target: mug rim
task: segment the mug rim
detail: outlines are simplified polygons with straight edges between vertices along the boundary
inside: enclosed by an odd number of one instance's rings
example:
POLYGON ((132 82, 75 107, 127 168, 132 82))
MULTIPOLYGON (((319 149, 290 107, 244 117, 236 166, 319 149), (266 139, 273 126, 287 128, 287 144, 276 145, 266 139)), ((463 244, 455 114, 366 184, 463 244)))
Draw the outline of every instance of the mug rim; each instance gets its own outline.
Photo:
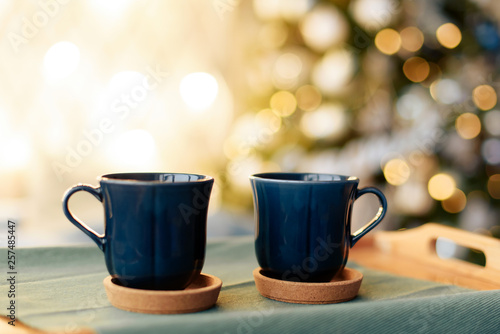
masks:
POLYGON ((359 178, 355 176, 350 176, 338 174, 323 173, 315 172, 266 172, 264 173, 260 173, 254 174, 249 177, 252 180, 259 180, 272 182, 291 183, 301 184, 322 183, 320 184, 329 183, 350 182, 357 183, 359 182, 359 178), (283 178, 287 176, 319 175, 335 177, 336 176, 342 178, 339 180, 309 180, 291 179, 283 178))
POLYGON ((214 180, 214 178, 210 176, 201 174, 188 173, 170 172, 120 172, 118 173, 110 173, 102 175, 98 177, 98 181, 107 183, 124 184, 130 185, 134 184, 151 185, 184 185, 188 184, 209 182, 214 180), (147 175, 183 175, 200 177, 197 179, 186 181, 166 182, 162 180, 156 179, 151 180, 137 179, 132 177, 143 176, 147 175))

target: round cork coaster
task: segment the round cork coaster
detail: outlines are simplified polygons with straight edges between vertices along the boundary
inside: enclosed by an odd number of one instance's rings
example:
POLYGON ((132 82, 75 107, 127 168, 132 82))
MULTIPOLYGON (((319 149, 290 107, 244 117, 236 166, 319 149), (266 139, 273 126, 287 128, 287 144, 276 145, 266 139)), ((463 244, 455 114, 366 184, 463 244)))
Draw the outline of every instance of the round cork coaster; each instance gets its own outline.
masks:
POLYGON ((325 304, 345 302, 354 299, 358 293, 362 281, 363 275, 357 270, 346 267, 339 275, 329 282, 313 283, 288 281, 271 278, 264 275, 261 268, 256 268, 253 272, 256 286, 261 295, 268 298, 284 302, 306 304, 325 304))
POLYGON ((162 314, 170 314, 191 313, 205 310, 212 307, 216 302, 223 282, 217 277, 202 273, 196 280, 183 290, 150 290, 130 288, 116 284, 111 276, 106 277, 103 282, 109 302, 117 308, 128 311, 141 313, 162 314))

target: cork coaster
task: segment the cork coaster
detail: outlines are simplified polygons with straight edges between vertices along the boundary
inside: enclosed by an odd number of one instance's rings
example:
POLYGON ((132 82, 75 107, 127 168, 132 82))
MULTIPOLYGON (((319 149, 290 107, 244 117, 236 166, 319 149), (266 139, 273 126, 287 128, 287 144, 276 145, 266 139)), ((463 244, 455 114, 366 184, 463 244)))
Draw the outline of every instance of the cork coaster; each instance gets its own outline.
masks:
POLYGON ((117 308, 128 311, 141 313, 162 314, 170 314, 193 313, 211 308, 216 302, 223 282, 217 277, 201 273, 199 277, 184 290, 149 290, 130 288, 119 285, 114 282, 111 276, 106 277, 103 282, 110 303, 117 308))
POLYGON ((300 282, 287 281, 271 278, 263 274, 261 268, 256 268, 253 272, 256 286, 261 295, 268 298, 284 302, 306 304, 325 304, 345 302, 355 298, 360 288, 363 276, 359 271, 349 268, 344 268, 343 272, 331 281, 318 283, 300 282))

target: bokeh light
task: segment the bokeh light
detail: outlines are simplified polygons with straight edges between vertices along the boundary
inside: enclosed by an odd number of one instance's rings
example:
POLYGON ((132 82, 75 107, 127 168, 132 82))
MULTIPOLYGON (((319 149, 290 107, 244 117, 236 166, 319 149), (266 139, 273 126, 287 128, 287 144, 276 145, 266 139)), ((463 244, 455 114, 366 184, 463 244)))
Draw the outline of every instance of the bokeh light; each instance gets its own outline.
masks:
POLYGON ((462 39, 462 35, 458 27, 452 23, 445 23, 438 28, 436 32, 436 36, 440 44, 445 47, 449 49, 453 49, 459 45, 462 39))
POLYGON ((487 185, 488 192, 492 198, 499 199, 500 199, 500 174, 494 174, 489 177, 487 185))
POLYGON ((300 27, 305 43, 310 47, 318 51, 324 51, 329 48, 345 41, 348 35, 349 28, 345 16, 335 7, 318 5, 311 12, 306 15, 300 27))
POLYGON ((278 81, 283 80, 289 80, 294 79, 300 75, 303 66, 301 59, 296 54, 290 53, 285 53, 279 57, 276 61, 274 69, 275 76, 278 81))
POLYGON ((259 128, 268 130, 273 133, 275 133, 279 131, 281 127, 282 123, 282 121, 281 117, 276 114, 273 110, 269 109, 263 109, 256 114, 255 119, 256 123, 259 128))
POLYGON ((458 213, 465 209, 467 203, 467 199, 465 193, 461 190, 457 188, 456 188, 454 192, 450 197, 446 199, 441 202, 442 208, 446 211, 450 213, 458 213))
MULTIPOLYGON (((256 14, 263 20, 272 20, 283 19, 291 21, 296 21, 308 12, 314 3, 313 0, 253 0, 253 7, 256 14)), ((233 0, 232 6, 236 6, 235 2, 233 0)), ((232 3, 228 3, 229 6, 232 3)))
POLYGON ((428 62, 424 59, 420 57, 412 57, 405 61, 403 67, 403 71, 406 77, 410 80, 414 82, 420 82, 426 79, 429 74, 430 68, 428 62))
POLYGON ((388 55, 392 55, 398 52, 401 46, 401 38, 398 32, 393 29, 387 28, 378 32, 375 38, 375 44, 378 49, 383 53, 388 55))
POLYGON ((409 179, 410 175, 410 168, 404 160, 397 158, 394 159, 392 159, 386 163, 383 169, 384 176, 388 183, 392 185, 398 186, 403 184, 409 179))
POLYGON ((492 135, 493 136, 500 136, 500 111, 498 110, 492 110, 487 112, 484 116, 483 121, 484 127, 488 133, 492 135))
POLYGON ((276 20, 281 18, 281 8, 283 4, 281 0, 265 1, 267 0, 253 0, 253 8, 256 15, 260 18, 264 20, 276 20))
POLYGON ((232 160, 244 158, 250 156, 253 151, 256 147, 261 147, 267 145, 273 139, 273 135, 280 130, 282 123, 282 119, 274 110, 268 109, 263 109, 256 114, 249 112, 238 117, 234 125, 231 135, 224 141, 223 150, 226 157, 232 160))
POLYGON ((285 91, 278 91, 271 97, 270 101, 270 105, 271 109, 275 111, 279 116, 283 117, 287 117, 294 113, 296 109, 297 105, 297 101, 292 93, 285 91))
POLYGON ((404 28, 400 33, 401 43, 402 48, 406 50, 411 52, 415 52, 419 50, 422 46, 424 42, 424 36, 420 29, 413 26, 404 28))
POLYGON ((394 193, 393 201, 395 209, 404 214, 417 216, 426 215, 430 211, 434 204, 434 202, 427 192, 426 185, 415 180, 409 180, 400 186, 396 187, 394 193), (407 200, 411 197, 411 201, 407 200))
POLYGON ((465 113, 461 115, 456 119, 455 125, 457 132, 462 138, 467 139, 471 139, 477 137, 481 131, 481 122, 478 116, 472 113, 465 113))
POLYGON ((344 49, 334 49, 336 50, 329 51, 314 68, 312 74, 312 81, 323 93, 333 95, 340 93, 342 91, 352 78, 355 68, 355 62, 352 53, 344 49))
POLYGON ((145 168, 151 168, 156 156, 156 146, 154 138, 148 131, 141 129, 134 129, 126 132, 117 137, 113 143, 111 144, 108 152, 108 156, 115 165, 124 168, 136 168, 140 169, 145 168))
POLYGON ((449 198, 454 194, 456 187, 456 183, 453 177, 448 174, 444 173, 440 173, 435 175, 429 180, 428 185, 428 191, 431 197, 435 199, 440 201, 445 200, 449 198))
POLYGON ((295 94, 297 101, 298 107, 305 111, 311 111, 317 109, 320 104, 321 104, 322 98, 320 91, 316 87, 312 85, 305 85, 296 90, 295 94))
POLYGON ((286 24, 281 21, 271 21, 273 22, 268 22, 262 25, 262 27, 259 32, 259 39, 263 46, 270 48, 278 48, 282 46, 285 42, 287 38, 288 34, 288 30, 286 24))
POLYGON ((390 0, 355 0, 350 2, 350 8, 355 21, 364 29, 368 31, 375 31, 387 26, 391 23, 394 18, 394 16, 397 12, 397 3, 390 0))
POLYGON ((409 90, 399 97, 396 102, 396 110, 403 119, 410 120, 418 119, 419 116, 422 115, 428 111, 432 104, 431 100, 428 98, 428 94, 425 89, 417 85, 413 85, 409 90))
POLYGON ((333 140, 341 138, 347 132, 347 115, 344 107, 339 104, 329 103, 321 105, 317 110, 305 113, 302 117, 300 125, 301 129, 306 136, 315 139, 329 139, 333 140))
POLYGON ((33 149, 26 135, 15 134, 11 134, 7 138, 0 141, 0 162, 2 160, 1 169, 11 170, 22 169, 27 167, 33 155, 33 149))
POLYGON ((180 82, 179 90, 183 101, 193 110, 198 111, 203 111, 210 107, 214 102, 218 93, 218 84, 216 79, 210 74, 203 72, 187 74, 180 82))
POLYGON ((48 82, 55 82, 70 76, 78 67, 80 60, 80 52, 78 47, 73 43, 66 41, 61 41, 51 46, 44 56, 44 74, 48 82))
POLYGON ((486 161, 488 163, 494 165, 500 164, 500 140, 496 138, 492 138, 485 140, 482 144, 481 148, 481 152, 483 157, 486 161))
POLYGON ((487 110, 491 109, 496 106, 497 100, 497 95, 493 87, 486 85, 480 85, 473 89, 472 96, 473 100, 475 104, 479 109, 483 110, 487 110))
POLYGON ((463 98, 463 93, 459 84, 455 80, 449 79, 443 79, 441 80, 437 80, 433 82, 430 86, 430 92, 433 99, 441 103, 446 104, 452 104, 460 102, 463 98))
MULTIPOLYGON (((281 15, 285 20, 290 21, 297 21, 305 15, 310 11, 315 2, 314 0, 278 0, 281 6, 280 7, 281 15)), ((263 1, 271 2, 267 0, 263 1)))

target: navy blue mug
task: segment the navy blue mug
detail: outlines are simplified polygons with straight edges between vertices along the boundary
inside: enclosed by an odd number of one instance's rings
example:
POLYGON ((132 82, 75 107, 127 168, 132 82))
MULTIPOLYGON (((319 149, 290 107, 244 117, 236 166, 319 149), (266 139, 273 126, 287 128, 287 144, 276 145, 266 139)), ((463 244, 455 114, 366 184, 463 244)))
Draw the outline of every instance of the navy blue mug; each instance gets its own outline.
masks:
POLYGON ((204 263, 206 243, 206 225, 209 199, 214 181, 212 177, 194 174, 164 173, 121 173, 104 175, 99 178, 100 187, 80 184, 68 189, 63 198, 63 210, 67 219, 92 239, 104 253, 107 269, 117 283, 127 287, 157 290, 177 290, 186 288, 200 273, 204 263), (84 223, 72 215, 68 207, 68 199, 77 191, 87 191, 103 203, 104 211, 105 230, 103 236, 97 233, 84 223))
POLYGON ((310 282, 328 282, 338 273, 342 271, 347 261, 349 250, 359 239, 375 227, 383 218, 387 209, 386 197, 378 189, 371 187, 358 189, 359 179, 355 177, 329 174, 303 173, 263 173, 250 176, 250 180, 253 192, 255 223, 256 223, 255 249, 258 262, 266 275, 283 280, 310 282), (379 209, 375 216, 368 224, 351 235, 351 217, 353 205, 356 199, 369 192, 377 196, 380 203, 379 209))

